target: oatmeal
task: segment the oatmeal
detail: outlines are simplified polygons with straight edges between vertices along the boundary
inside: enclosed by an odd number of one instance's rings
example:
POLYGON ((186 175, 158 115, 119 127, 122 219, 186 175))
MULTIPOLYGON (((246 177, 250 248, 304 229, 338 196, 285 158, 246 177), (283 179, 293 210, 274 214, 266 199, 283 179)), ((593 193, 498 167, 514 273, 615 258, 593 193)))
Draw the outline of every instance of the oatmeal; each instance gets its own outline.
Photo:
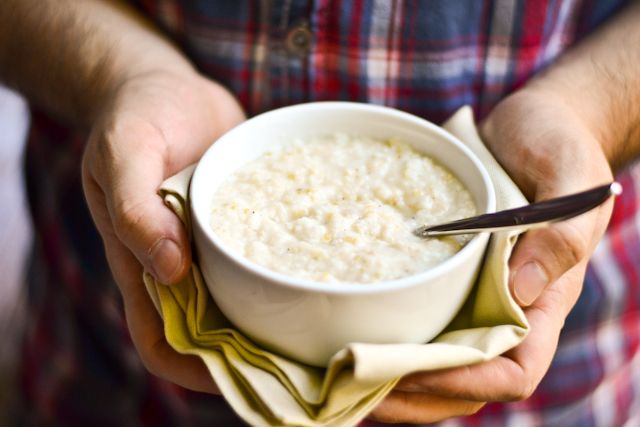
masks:
POLYGON ((274 151, 268 152, 238 170, 219 187, 212 203, 211 227, 224 243, 254 263, 290 276, 324 282, 367 283, 395 279, 424 271, 450 257, 466 243, 465 237, 421 239, 411 233, 416 227, 467 217, 477 213, 470 193, 449 171, 404 143, 338 134, 319 137, 304 141, 293 141, 274 151))

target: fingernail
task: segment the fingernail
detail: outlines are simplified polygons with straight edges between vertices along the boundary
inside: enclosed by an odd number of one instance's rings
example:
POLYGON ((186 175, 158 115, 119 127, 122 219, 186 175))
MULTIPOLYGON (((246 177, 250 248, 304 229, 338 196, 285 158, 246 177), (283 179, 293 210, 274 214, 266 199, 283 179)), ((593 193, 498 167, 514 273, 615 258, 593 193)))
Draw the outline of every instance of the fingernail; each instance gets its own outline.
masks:
POLYGON ((171 282, 181 265, 182 261, 182 253, 179 247, 173 240, 164 238, 155 243, 150 252, 150 258, 152 273, 157 280, 162 283, 167 284, 171 282))
POLYGON ((528 262, 517 271, 514 276, 514 286, 513 284, 514 296, 519 304, 527 306, 534 302, 535 300, 541 293, 548 283, 548 279, 547 275, 540 265, 536 262, 528 262))

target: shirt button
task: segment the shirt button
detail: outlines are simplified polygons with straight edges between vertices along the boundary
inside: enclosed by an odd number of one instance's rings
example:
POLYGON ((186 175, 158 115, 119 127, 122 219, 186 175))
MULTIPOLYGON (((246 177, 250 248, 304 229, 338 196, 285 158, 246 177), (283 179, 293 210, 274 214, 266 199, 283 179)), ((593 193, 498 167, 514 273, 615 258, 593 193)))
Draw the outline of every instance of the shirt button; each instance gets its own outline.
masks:
POLYGON ((301 24, 290 29, 286 36, 285 43, 286 48, 289 53, 298 56, 302 56, 308 53, 311 47, 313 36, 306 23, 301 24))

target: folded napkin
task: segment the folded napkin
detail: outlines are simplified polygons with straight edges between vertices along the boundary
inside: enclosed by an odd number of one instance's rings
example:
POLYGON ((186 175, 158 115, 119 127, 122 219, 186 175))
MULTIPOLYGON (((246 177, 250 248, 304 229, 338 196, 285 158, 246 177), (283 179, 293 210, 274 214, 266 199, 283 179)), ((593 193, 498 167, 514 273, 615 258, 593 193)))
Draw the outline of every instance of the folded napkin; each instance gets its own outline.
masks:
MULTIPOLYGON (((507 261, 517 237, 517 232, 505 232, 492 235, 483 266, 474 289, 460 312, 444 332, 428 344, 352 344, 335 355, 326 369, 313 367, 285 358, 261 348, 247 338, 226 320, 210 296, 195 260, 188 278, 174 286, 164 286, 155 282, 149 274, 143 278, 150 295, 164 320, 166 339, 180 353, 197 355, 204 361, 212 377, 231 406, 247 423, 257 426, 289 425, 296 426, 330 426, 354 425, 363 418, 389 393, 400 378, 408 373, 466 365, 488 360, 519 344, 527 334, 529 327, 524 314, 511 297, 507 285, 508 274, 507 261)), ((527 201, 482 143, 476 130, 470 107, 463 107, 443 126, 468 146, 478 156, 490 173, 497 195, 497 209, 504 209, 524 205, 527 201)), ((190 222, 187 197, 189 181, 193 170, 192 166, 166 181, 159 192, 167 205, 174 210, 190 232, 190 222)))

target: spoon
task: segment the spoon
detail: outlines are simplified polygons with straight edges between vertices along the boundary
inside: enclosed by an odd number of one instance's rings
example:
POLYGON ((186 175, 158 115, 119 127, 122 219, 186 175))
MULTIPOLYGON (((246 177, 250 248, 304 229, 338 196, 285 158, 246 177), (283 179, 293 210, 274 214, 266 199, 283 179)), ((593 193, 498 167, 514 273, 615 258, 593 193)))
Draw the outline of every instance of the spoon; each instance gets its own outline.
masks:
POLYGON ((617 181, 600 186, 578 193, 533 203, 522 207, 485 214, 436 225, 419 227, 412 232, 417 236, 425 238, 434 236, 476 233, 487 231, 497 231, 535 228, 545 226, 551 223, 568 219, 593 209, 605 201, 611 196, 621 195, 622 187, 617 181))

